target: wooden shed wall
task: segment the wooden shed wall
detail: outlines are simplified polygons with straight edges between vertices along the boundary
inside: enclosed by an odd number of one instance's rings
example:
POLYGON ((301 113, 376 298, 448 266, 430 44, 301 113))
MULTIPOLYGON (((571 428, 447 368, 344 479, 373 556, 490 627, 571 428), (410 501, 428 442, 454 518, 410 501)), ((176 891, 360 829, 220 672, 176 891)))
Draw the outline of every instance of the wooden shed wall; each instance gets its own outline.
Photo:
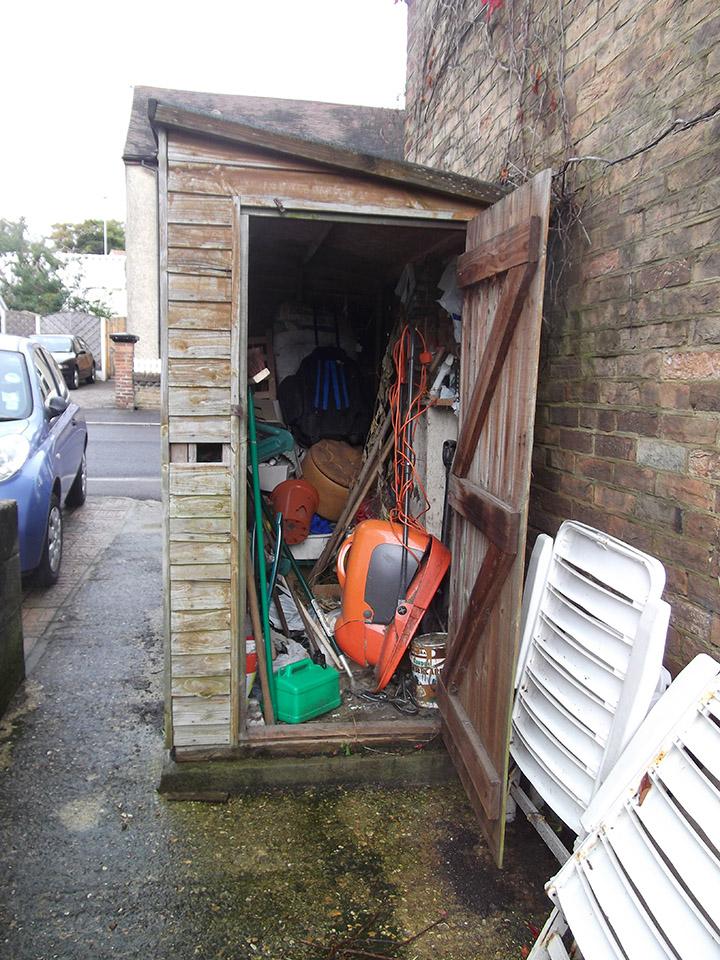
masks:
POLYGON ((233 313, 238 311, 233 299, 233 259, 237 254, 233 226, 234 196, 250 206, 274 199, 427 212, 451 210, 457 219, 467 220, 478 211, 475 205, 287 157, 172 130, 161 132, 159 182, 162 349, 165 374, 163 419, 166 510, 166 615, 170 637, 167 661, 166 716, 173 729, 167 745, 229 745, 237 738, 237 721, 232 722, 232 676, 238 648, 231 636, 245 628, 244 584, 236 576, 245 546, 232 541, 233 477, 244 471, 244 438, 232 419, 233 376, 242 365, 233 354, 233 313), (191 463, 194 443, 217 442, 227 445, 223 464, 191 463))

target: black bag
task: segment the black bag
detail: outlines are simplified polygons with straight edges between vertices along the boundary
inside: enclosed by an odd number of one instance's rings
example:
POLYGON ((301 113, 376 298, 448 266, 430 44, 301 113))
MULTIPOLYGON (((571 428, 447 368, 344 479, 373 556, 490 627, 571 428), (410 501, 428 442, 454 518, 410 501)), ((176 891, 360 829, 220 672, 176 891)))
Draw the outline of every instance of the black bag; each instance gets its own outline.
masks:
POLYGON ((278 395, 285 421, 298 442, 305 446, 310 446, 323 439, 343 440, 353 445, 359 445, 364 442, 371 418, 371 405, 359 366, 339 347, 323 346, 317 348, 303 359, 296 374, 285 378, 279 385, 278 395))

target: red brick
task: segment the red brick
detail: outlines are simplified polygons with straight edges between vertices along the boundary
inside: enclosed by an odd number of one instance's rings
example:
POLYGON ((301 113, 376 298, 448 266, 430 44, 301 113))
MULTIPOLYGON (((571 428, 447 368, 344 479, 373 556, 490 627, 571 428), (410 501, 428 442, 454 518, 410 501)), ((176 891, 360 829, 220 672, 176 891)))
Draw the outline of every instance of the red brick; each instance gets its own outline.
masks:
POLYGON ((551 468, 569 472, 573 472, 575 468, 575 454, 571 452, 558 449, 547 449, 547 463, 551 468))
POLYGON ((593 447, 593 434, 577 430, 565 429, 560 429, 559 434, 559 444, 562 448, 584 453, 588 453, 592 451, 593 447))
POLYGON ((612 535, 646 552, 650 552, 652 545, 652 532, 645 527, 627 518, 616 516, 606 515, 604 527, 600 527, 612 535))
POLYGON ((587 524, 601 530, 607 531, 607 512, 582 501, 572 501, 572 514, 565 517, 587 524))
POLYGON ((550 422, 554 424, 573 427, 578 425, 578 409, 574 407, 552 407, 549 411, 550 422))
POLYGON ((717 417, 691 416, 674 415, 676 416, 663 416, 660 431, 663 437, 687 443, 710 444, 715 442, 718 431, 717 417))
POLYGON ((670 261, 659 264, 654 264, 638 272, 634 278, 635 292, 643 292, 687 283, 690 279, 691 269, 689 259, 670 261))
POLYGON ((659 496, 671 499, 681 504, 701 509, 713 509, 715 496, 715 488, 710 484, 702 480, 694 479, 684 476, 677 476, 663 473, 657 475, 656 491, 659 496))
POLYGON ((664 358, 663 371, 663 378, 670 380, 715 380, 720 379, 720 350, 714 351, 685 352, 668 355, 664 358))
POLYGON ((720 455, 717 451, 695 450, 690 453, 689 462, 689 472, 691 476, 716 480, 720 480, 720 455))
POLYGON ((702 576, 691 571, 687 579, 687 584, 685 592, 689 599, 701 605, 710 610, 714 610, 717 607, 720 590, 717 579, 702 576))
POLYGON ((577 458, 577 469, 580 474, 590 479, 606 480, 612 480, 613 476, 613 465, 610 461, 589 457, 577 458))
POLYGON ((632 494, 598 485, 595 489, 594 494, 594 501, 597 505, 618 513, 632 514, 636 506, 637 498, 632 494))
POLYGON ((634 460, 636 452, 636 444, 634 440, 628 438, 613 436, 595 436, 595 449, 594 451, 597 456, 615 459, 634 460))
POLYGON ((649 468, 637 466, 636 464, 624 462, 613 463, 613 479, 616 486, 645 493, 652 493, 655 489, 657 473, 649 468))
POLYGON ((687 571, 670 564, 665 564, 666 576, 666 587, 668 591, 677 594, 686 595, 688 590, 689 576, 687 571))
POLYGON ((661 525, 674 532, 679 534, 683 533, 683 512, 681 508, 671 501, 661 499, 648 495, 638 497, 636 508, 636 516, 640 519, 655 524, 661 525))
POLYGON ((693 410, 716 412, 720 411, 720 381, 718 382, 695 383, 688 385, 682 385, 688 394, 688 404, 693 410))
POLYGON ((709 637, 712 617, 710 612, 682 597, 672 597, 671 604, 674 623, 680 630, 684 630, 698 637, 709 637))
POLYGON ((559 490, 563 493, 580 500, 591 499, 592 495, 592 482, 586 479, 567 473, 562 473, 558 475, 559 477, 559 490))
POLYGON ((619 378, 626 377, 636 377, 640 378, 655 377, 659 375, 661 368, 661 356, 657 353, 650 352, 637 355, 621 356, 617 358, 617 374, 619 378))
POLYGON ((720 544, 720 518, 713 514, 707 514, 692 512, 686 512, 683 524, 683 531, 687 536, 696 541, 720 544))
POLYGON ((707 576, 713 576, 713 566, 710 551, 707 545, 694 543, 686 538, 667 536, 657 531, 653 538, 653 548, 659 558, 674 563, 683 565, 689 569, 707 576))
POLYGON ((620 432, 632 433, 648 437, 652 437, 657 436, 658 430, 658 418, 657 414, 633 411, 617 413, 617 430, 620 432))
POLYGON ((690 407, 690 403, 691 391, 695 385, 676 383, 661 382, 652 386, 658 389, 658 405, 666 409, 675 410, 684 410, 690 407))

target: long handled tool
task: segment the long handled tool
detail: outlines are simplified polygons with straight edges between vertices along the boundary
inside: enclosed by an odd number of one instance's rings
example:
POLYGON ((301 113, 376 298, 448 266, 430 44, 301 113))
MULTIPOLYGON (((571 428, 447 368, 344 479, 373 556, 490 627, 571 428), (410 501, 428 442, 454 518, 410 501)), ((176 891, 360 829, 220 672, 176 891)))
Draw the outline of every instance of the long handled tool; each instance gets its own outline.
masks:
MULTIPOLYGON (((273 711, 276 711, 276 701, 275 680, 272 668, 272 643, 270 630, 268 588, 265 566, 262 501, 259 478, 256 426, 252 387, 248 385, 248 435, 252 480, 256 543, 256 564, 258 575, 263 638, 268 669, 268 683, 273 711)), ((253 576, 253 570, 249 567, 247 576, 253 576)))
POLYGON ((247 545, 247 588, 248 604, 253 631, 255 635, 261 686, 263 697, 263 713, 266 725, 272 725, 275 721, 272 699, 270 692, 268 664, 265 645, 263 639, 263 631, 256 587, 253 572, 253 563, 250 549, 247 545))
MULTIPOLYGON (((346 657, 337 645, 333 631, 321 606, 303 574, 297 561, 289 547, 280 533, 280 542, 282 546, 282 550, 289 561, 296 577, 318 622, 327 643, 333 652, 334 658, 345 672, 350 680, 351 686, 355 686, 355 679, 346 657)), ((272 513, 263 501, 262 507, 267 521, 271 522, 272 513)))

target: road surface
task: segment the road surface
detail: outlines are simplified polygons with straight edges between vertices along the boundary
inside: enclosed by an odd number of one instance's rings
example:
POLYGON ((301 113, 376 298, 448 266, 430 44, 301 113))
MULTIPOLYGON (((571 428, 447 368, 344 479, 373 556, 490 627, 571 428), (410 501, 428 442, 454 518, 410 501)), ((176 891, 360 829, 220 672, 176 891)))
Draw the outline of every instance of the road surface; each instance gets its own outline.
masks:
POLYGON ((160 475, 161 460, 160 451, 160 424, 159 411, 124 411, 113 409, 84 409, 88 428, 88 496, 129 497, 139 499, 161 499, 160 475))

